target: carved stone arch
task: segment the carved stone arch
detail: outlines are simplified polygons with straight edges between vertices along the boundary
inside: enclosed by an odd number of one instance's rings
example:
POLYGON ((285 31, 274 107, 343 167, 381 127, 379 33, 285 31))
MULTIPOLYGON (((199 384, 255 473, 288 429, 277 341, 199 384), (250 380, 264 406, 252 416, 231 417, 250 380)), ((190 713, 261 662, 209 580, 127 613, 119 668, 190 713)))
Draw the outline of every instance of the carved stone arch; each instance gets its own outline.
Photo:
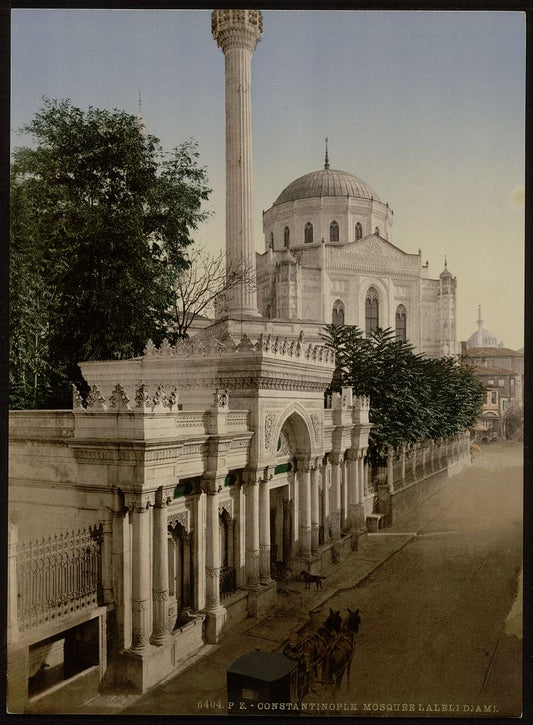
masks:
POLYGON ((295 443, 295 456, 299 457, 311 455, 317 444, 315 430, 311 417, 302 405, 292 403, 285 408, 279 417, 274 427, 272 440, 277 444, 281 431, 284 427, 288 427, 290 433, 290 437, 295 443))

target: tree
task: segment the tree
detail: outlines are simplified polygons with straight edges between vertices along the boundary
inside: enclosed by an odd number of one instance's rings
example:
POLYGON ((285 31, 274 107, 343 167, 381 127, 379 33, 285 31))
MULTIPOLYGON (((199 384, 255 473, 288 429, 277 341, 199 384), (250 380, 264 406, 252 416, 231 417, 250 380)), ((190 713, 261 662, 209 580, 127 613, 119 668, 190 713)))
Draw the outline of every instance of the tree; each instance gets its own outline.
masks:
POLYGON ((370 420, 373 424, 369 440, 370 459, 375 463, 382 463, 387 459, 389 446, 397 449, 402 445, 422 440, 448 436, 465 429, 474 424, 481 407, 482 395, 480 386, 471 373, 454 358, 429 359, 423 354, 416 354, 412 345, 396 339, 394 331, 378 329, 367 338, 357 326, 330 326, 326 328, 323 336, 327 345, 335 351, 337 365, 330 390, 339 390, 342 385, 352 386, 355 394, 369 396, 371 401, 370 420))
POLYGON ((172 327, 178 338, 186 337, 189 328, 196 316, 203 314, 214 318, 216 307, 222 307, 227 293, 239 284, 245 284, 256 285, 254 270, 245 268, 242 264, 232 268, 226 268, 225 253, 221 252, 216 255, 212 255, 203 248, 194 247, 188 256, 189 266, 180 272, 174 285, 174 297, 172 309, 172 327))
POLYGON ((108 111, 90 107, 86 112, 74 107, 69 101, 46 100, 30 124, 21 130, 34 136, 35 146, 15 149, 12 168, 11 245, 10 396, 14 407, 70 406, 70 382, 82 382, 77 361, 130 357, 140 354, 149 338, 159 342, 165 336, 173 300, 173 285, 178 274, 188 265, 186 250, 199 223, 207 217, 201 205, 209 196, 205 169, 199 166, 197 144, 191 139, 165 154, 158 139, 143 132, 135 117, 119 110, 108 111))

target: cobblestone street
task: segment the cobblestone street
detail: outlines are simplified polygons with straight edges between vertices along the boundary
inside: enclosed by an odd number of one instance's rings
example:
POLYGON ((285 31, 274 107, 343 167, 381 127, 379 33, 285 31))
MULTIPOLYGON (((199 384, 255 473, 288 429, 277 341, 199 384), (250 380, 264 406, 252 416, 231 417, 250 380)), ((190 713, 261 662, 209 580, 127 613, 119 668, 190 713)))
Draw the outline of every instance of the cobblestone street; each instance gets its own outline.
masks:
POLYGON ((289 633, 306 626, 310 609, 321 608, 324 618, 331 607, 346 615, 346 607, 361 609, 361 619, 349 684, 345 679, 337 692, 330 685, 318 683, 304 701, 307 715, 370 716, 519 716, 521 711, 521 658, 522 452, 521 444, 505 443, 485 446, 473 466, 446 482, 440 490, 407 519, 378 534, 370 535, 365 550, 351 553, 324 582, 323 592, 305 591, 303 582, 293 582, 279 592, 277 606, 265 620, 244 620, 218 645, 205 648, 203 655, 183 671, 142 696, 114 703, 112 695, 102 695, 86 704, 81 711, 97 713, 225 715, 227 704, 225 677, 227 667, 241 655, 258 648, 269 651, 280 650, 289 633))

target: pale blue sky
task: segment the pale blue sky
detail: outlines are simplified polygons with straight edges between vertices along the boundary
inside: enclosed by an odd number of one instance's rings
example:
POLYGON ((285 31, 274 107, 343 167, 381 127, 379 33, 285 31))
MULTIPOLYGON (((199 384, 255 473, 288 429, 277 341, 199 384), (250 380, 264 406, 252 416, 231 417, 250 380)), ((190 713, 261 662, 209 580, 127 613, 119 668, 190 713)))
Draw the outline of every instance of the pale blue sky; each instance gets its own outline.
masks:
MULTIPOLYGON (((442 269, 446 253, 450 270, 458 277, 458 338, 465 339, 476 329, 477 305, 481 304, 486 327, 511 348, 523 346, 523 213, 525 63, 525 16, 519 12, 265 11, 264 34, 253 58, 253 97, 256 246, 261 252, 264 247, 260 214, 294 178, 323 167, 324 137, 328 135, 331 166, 362 177, 395 212, 391 241, 406 252, 422 251, 436 277, 442 269)), ((215 216, 198 231, 197 241, 215 250, 224 245, 224 58, 211 36, 208 11, 143 11, 19 9, 12 12, 12 130, 31 120, 43 97, 67 98, 80 107, 120 108, 136 114, 140 86, 147 128, 169 148, 192 136, 197 139, 213 192, 210 203, 215 216)), ((14 146, 27 142, 23 137, 14 137, 14 146)))

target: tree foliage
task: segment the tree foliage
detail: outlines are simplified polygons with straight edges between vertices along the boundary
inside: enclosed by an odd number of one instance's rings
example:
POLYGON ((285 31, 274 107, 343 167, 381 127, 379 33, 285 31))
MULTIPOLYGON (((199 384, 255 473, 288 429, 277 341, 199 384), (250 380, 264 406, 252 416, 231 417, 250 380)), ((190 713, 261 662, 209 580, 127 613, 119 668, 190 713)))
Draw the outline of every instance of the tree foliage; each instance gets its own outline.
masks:
POLYGON ((70 400, 69 381, 80 381, 78 361, 130 357, 141 353, 149 337, 158 342, 164 337, 173 299, 173 285, 177 275, 188 265, 186 250, 199 223, 207 217, 201 205, 209 196, 205 169, 199 166, 197 145, 191 139, 165 154, 157 138, 143 133, 135 117, 119 110, 108 111, 90 107, 86 112, 73 106, 69 101, 44 100, 41 108, 24 131, 34 137, 35 145, 14 150, 11 183, 11 244, 10 395, 13 408, 69 406, 70 400))
POLYGON ((386 458, 389 445, 396 449, 400 446, 422 440, 449 436, 473 425, 481 408, 483 394, 480 385, 468 369, 452 357, 432 359, 423 354, 415 353, 412 345, 396 339, 394 331, 379 329, 366 338, 357 326, 339 326, 329 325, 324 332, 325 344, 335 351, 337 365, 330 390, 339 391, 342 385, 351 386, 355 394, 369 396, 371 401, 370 419, 373 424, 370 436, 370 453, 374 461, 381 462, 386 458))

